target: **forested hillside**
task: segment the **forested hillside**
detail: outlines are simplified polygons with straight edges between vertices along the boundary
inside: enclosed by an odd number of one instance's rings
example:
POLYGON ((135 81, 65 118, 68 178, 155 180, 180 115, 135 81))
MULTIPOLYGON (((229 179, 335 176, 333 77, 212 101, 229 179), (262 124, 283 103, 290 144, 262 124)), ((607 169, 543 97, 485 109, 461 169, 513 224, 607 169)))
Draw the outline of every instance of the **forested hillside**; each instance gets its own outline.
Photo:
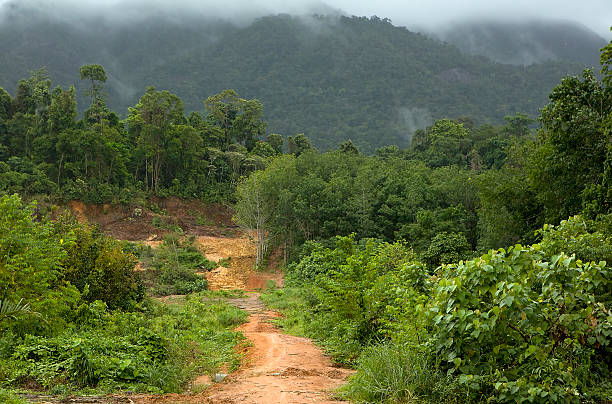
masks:
MULTIPOLYGON (((506 115, 523 112, 535 117, 539 108, 545 104, 548 91, 563 75, 579 73, 585 66, 584 61, 560 57, 557 61, 527 66, 502 65, 484 58, 463 54, 455 47, 393 25, 388 19, 329 16, 294 17, 283 15, 260 18, 248 26, 238 27, 225 22, 187 18, 179 22, 160 17, 131 25, 94 20, 73 24, 38 15, 33 11, 14 6, 0 25, 1 44, 0 85, 13 94, 16 82, 28 71, 45 65, 53 81, 65 87, 78 81, 78 69, 82 64, 98 63, 104 65, 108 73, 109 106, 121 116, 126 116, 128 106, 134 105, 147 86, 152 85, 172 91, 182 98, 187 111, 201 111, 203 98, 230 87, 246 98, 257 98, 266 105, 265 116, 269 132, 290 135, 303 132, 321 149, 333 148, 348 138, 367 152, 390 143, 405 147, 415 129, 422 129, 437 119, 468 116, 478 123, 501 123, 506 115)), ((594 43, 577 39, 586 54, 598 53, 594 43)), ((79 110, 83 112, 86 104, 79 104, 79 110)))
POLYGON ((337 362, 358 369, 339 395, 354 402, 493 403, 598 403, 612 400, 612 317, 611 313, 612 263, 612 42, 602 51, 603 82, 587 71, 580 77, 566 77, 551 92, 550 101, 538 117, 542 127, 533 138, 521 119, 510 120, 497 136, 475 141, 484 128, 469 128, 469 123, 441 120, 414 137, 409 150, 379 149, 376 158, 360 159, 349 146, 342 149, 352 157, 327 154, 280 158, 238 186, 238 218, 256 218, 261 243, 298 243, 298 259, 287 266, 285 289, 265 293, 263 300, 286 315, 278 321, 286 330, 316 339, 337 362), (253 199, 261 202, 260 209, 253 211, 253 199), (500 149, 484 147, 509 142, 500 149))
MULTIPOLYGON (((160 20, 104 32, 110 23, 74 26, 23 13, 17 6, 13 20, 2 22, 2 69, 18 74, 0 93, 0 402, 23 404, 29 393, 60 396, 122 394, 129 402, 178 401, 178 396, 154 397, 133 394, 181 393, 187 402, 216 401, 207 387, 246 363, 261 362, 248 348, 268 339, 265 358, 242 391, 257 379, 258 393, 284 376, 335 380, 308 393, 318 396, 345 379, 333 369, 279 368, 278 353, 297 356, 285 338, 261 338, 263 326, 313 339, 337 364, 354 370, 335 396, 355 402, 494 403, 599 403, 612 401, 612 41, 600 50, 600 69, 559 77, 579 66, 560 61, 526 67, 498 64, 377 19, 273 16, 241 28, 226 24, 207 25, 205 30, 160 20), (206 291, 210 287, 247 287, 249 276, 269 266, 282 268, 259 295, 250 295, 248 305, 229 306, 226 297, 243 297, 244 290, 206 291), (245 343, 237 325, 247 320, 258 337, 245 343), (86 224, 86 205, 109 226, 86 224), (34 58, 49 68, 26 71, 34 58), (83 206, 76 219, 62 209, 83 206), (240 307, 259 313, 255 323, 240 307), (263 311, 263 303, 283 314, 263 311), (107 65, 93 64, 102 54, 107 65)), ((299 395, 306 391, 299 381, 285 390, 299 395)), ((221 387, 239 383, 230 375, 221 387)), ((286 363, 308 362, 303 356, 286 363)))

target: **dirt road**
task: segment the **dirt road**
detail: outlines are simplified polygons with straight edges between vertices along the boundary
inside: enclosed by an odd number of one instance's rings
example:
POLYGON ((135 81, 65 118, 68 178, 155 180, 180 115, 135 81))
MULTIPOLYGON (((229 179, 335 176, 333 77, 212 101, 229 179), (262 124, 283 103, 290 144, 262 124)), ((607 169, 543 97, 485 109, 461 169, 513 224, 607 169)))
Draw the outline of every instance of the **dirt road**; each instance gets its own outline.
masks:
MULTIPOLYGON (((255 247, 250 232, 237 232, 232 237, 198 236, 196 242, 208 259, 216 261, 229 259, 227 268, 222 266, 206 274, 211 289, 239 289, 250 291, 245 298, 229 299, 229 303, 249 312, 248 322, 238 328, 250 343, 240 370, 228 376, 220 383, 214 383, 203 392, 196 394, 172 394, 160 396, 131 396, 132 403, 255 403, 259 404, 276 403, 339 403, 332 400, 332 390, 344 383, 351 370, 333 367, 331 362, 311 340, 285 334, 269 320, 279 316, 278 312, 267 310, 254 290, 264 287, 267 280, 274 280, 277 285, 282 285, 282 275, 279 271, 261 272, 253 270, 255 255, 255 247)), ((207 383, 212 383, 206 374, 200 378, 207 383)))
POLYGON ((239 371, 231 375, 222 383, 215 385, 210 389, 208 399, 215 403, 337 403, 340 401, 332 401, 330 390, 342 385, 351 371, 333 367, 330 360, 308 339, 285 334, 269 322, 271 318, 277 317, 278 313, 266 310, 258 298, 258 293, 250 293, 246 299, 232 299, 230 302, 251 313, 248 322, 238 328, 252 344, 247 357, 245 366, 239 371))
POLYGON ((267 310, 259 299, 259 293, 248 293, 247 297, 238 299, 229 299, 230 303, 249 312, 248 322, 238 328, 245 336, 251 344, 242 367, 236 372, 227 376, 221 383, 214 384, 202 393, 196 394, 172 394, 160 396, 131 396, 132 403, 140 404, 183 403, 195 404, 212 403, 228 404, 239 403, 255 404, 342 403, 332 398, 332 390, 342 385, 350 374, 350 370, 333 367, 330 360, 308 339, 285 334, 269 321, 279 316, 276 312, 267 310))

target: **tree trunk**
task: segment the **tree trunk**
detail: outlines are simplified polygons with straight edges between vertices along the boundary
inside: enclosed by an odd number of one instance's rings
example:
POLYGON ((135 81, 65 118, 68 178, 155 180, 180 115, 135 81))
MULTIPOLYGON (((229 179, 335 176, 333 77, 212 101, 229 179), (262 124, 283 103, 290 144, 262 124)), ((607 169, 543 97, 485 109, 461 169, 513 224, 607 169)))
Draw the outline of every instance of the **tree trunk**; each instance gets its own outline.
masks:
POLYGON ((59 163, 58 171, 57 182, 59 188, 60 183, 61 173, 63 160, 64 158, 64 153, 62 153, 59 163))

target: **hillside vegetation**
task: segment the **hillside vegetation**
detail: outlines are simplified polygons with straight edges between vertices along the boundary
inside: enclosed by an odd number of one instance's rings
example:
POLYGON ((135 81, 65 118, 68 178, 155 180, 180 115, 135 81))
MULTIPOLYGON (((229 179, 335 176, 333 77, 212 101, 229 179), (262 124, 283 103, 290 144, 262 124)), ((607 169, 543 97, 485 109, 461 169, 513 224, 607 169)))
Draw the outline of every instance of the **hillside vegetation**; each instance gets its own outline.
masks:
POLYGON ((569 60, 581 63, 586 66, 597 66, 599 49, 605 46, 606 41, 587 27, 572 22, 532 20, 512 22, 488 21, 484 20, 479 22, 470 22, 451 24, 443 29, 439 36, 444 40, 456 46, 463 51, 469 54, 485 56, 497 62, 521 65, 526 65, 545 62, 551 60, 569 60))
MULTIPOLYGON (((602 51, 603 82, 587 71, 580 77, 566 77, 553 90, 539 118, 542 128, 535 137, 516 137, 503 149, 500 166, 482 167, 484 152, 473 140, 479 129, 466 130, 464 123, 441 120, 413 138, 409 150, 379 149, 377 157, 361 158, 348 145, 340 152, 279 158, 262 171, 255 172, 238 187, 238 218, 251 218, 260 230, 259 243, 298 243, 297 258, 287 266, 287 288, 267 293, 264 300, 287 316, 277 322, 290 332, 314 338, 340 363, 357 368, 357 372, 339 394, 355 402, 544 403, 604 402, 611 399, 612 295, 612 144, 610 138, 612 119, 612 42, 602 51)), ((504 138, 488 137, 495 144, 504 138)))
MULTIPOLYGON (((202 111, 204 98, 231 87, 244 97, 258 99, 266 106, 265 115, 269 132, 290 135, 305 133, 319 149, 331 149, 349 138, 366 152, 385 145, 407 146, 414 131, 425 127, 437 119, 468 116, 478 123, 500 124, 505 116, 521 112, 534 117, 545 103, 550 88, 565 75, 578 73, 592 63, 563 57, 528 66, 503 65, 484 58, 461 53, 456 47, 394 25, 387 19, 328 16, 295 17, 282 15, 261 18, 244 27, 236 27, 227 23, 186 18, 180 24, 161 17, 131 26, 93 21, 83 24, 60 22, 17 7, 0 26, 1 45, 0 85, 13 93, 15 84, 27 71, 45 66, 54 82, 66 87, 78 82, 78 69, 81 65, 95 63, 104 65, 108 73, 109 106, 121 116, 126 116, 128 106, 133 106, 149 84, 174 92, 184 101, 186 111, 202 111)), ((596 55, 599 42, 577 39, 585 54, 596 55)), ((78 110, 83 111, 86 104, 81 103, 78 110)), ((585 36, 576 31, 576 39, 585 36)))
MULTIPOLYGON (((15 94, 0 90, 0 400, 18 402, 15 392, 34 389, 55 394, 107 393, 116 391, 177 392, 188 390, 196 375, 215 373, 224 362, 231 370, 239 363, 235 347, 242 337, 231 329, 245 319, 245 313, 222 302, 223 293, 210 293, 203 272, 234 265, 224 252, 209 261, 180 224, 187 216, 201 228, 213 223, 200 202, 158 205, 167 196, 232 204, 234 222, 250 230, 230 243, 239 249, 256 243, 256 268, 284 261, 287 288, 265 292, 264 302, 286 314, 274 320, 288 331, 315 339, 338 363, 357 370, 338 394, 355 402, 594 403, 612 401, 612 41, 600 51, 601 76, 589 70, 556 82, 537 118, 539 129, 533 130, 534 120, 522 113, 506 115, 497 126, 481 122, 476 109, 472 117, 453 117, 447 106, 439 110, 447 115, 415 131, 408 146, 385 145, 368 154, 350 139, 322 153, 304 133, 286 137, 266 133, 265 104, 229 89, 200 96, 204 112, 186 114, 182 98, 170 91, 147 87, 123 119, 108 107, 105 88, 112 80, 103 66, 89 63, 78 68, 88 107, 78 116, 76 88, 53 87, 44 68, 19 81, 15 94), (123 233, 155 228, 164 238, 154 247, 123 242, 57 211, 57 204, 76 200, 107 205, 90 208, 96 213, 121 204, 123 233), (184 297, 150 299, 185 292, 184 297)), ((228 27, 230 36, 248 32, 255 47, 257 28, 284 33, 281 41, 269 52, 268 61, 290 59, 295 71, 286 80, 312 80, 292 52, 302 46, 321 50, 331 88, 342 73, 334 63, 342 58, 297 35, 286 49, 287 29, 297 22, 290 16, 264 18, 243 30, 228 27)), ((393 32, 418 37, 424 47, 409 51, 426 53, 432 67, 452 61, 427 49, 442 46, 455 54, 453 62, 470 61, 455 50, 377 19, 315 19, 321 36, 327 29, 369 33, 362 42, 393 32)), ((462 93, 469 107, 469 93, 492 106, 497 98, 474 81, 441 80, 462 93)), ((347 46, 373 65, 392 66, 381 62, 381 42, 374 48, 347 46)), ((339 122, 354 123, 339 110, 329 109, 320 93, 311 103, 339 122)), ((523 84, 531 90, 534 70, 486 63, 490 68, 530 74, 523 84)), ((228 54, 219 55, 229 71, 245 62, 228 54)), ((376 69, 355 63, 363 86, 376 69)), ((435 76, 413 58, 403 60, 427 78, 435 76)), ((407 81, 415 93, 441 89, 407 81)), ((373 114, 359 118, 376 125, 376 103, 369 99, 373 114)), ((261 50, 242 49, 245 55, 261 56, 261 50)), ((224 227, 231 224, 227 212, 222 213, 224 227)), ((314 29, 300 20, 304 31, 314 29)))

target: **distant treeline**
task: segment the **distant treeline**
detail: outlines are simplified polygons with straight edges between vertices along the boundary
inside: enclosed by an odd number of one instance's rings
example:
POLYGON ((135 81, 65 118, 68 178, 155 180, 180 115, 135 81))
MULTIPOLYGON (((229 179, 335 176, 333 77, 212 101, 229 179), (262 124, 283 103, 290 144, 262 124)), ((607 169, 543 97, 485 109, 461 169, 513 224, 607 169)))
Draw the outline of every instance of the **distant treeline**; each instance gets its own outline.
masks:
MULTIPOLYGON (((284 15, 264 17, 245 27, 237 27, 227 23, 195 20, 176 23, 162 18, 151 22, 120 25, 111 29, 93 22, 85 29, 77 29, 73 25, 45 20, 24 12, 0 26, 0 52, 3 56, 0 85, 12 92, 14 83, 31 69, 46 65, 54 82, 66 87, 74 83, 80 92, 77 74, 78 66, 94 62, 106 66, 108 75, 109 106, 123 117, 149 84, 171 91, 182 98, 186 111, 202 111, 202 99, 231 87, 247 99, 258 98, 266 107, 265 115, 271 133, 305 133, 319 150, 331 150, 350 138, 363 152, 372 153, 376 148, 391 144, 406 148, 415 129, 423 129, 438 119, 469 116, 478 124, 503 124, 505 116, 521 112, 534 118, 545 104, 551 88, 565 75, 578 74, 587 64, 560 55, 559 60, 526 66, 515 66, 496 63, 483 57, 464 54, 456 47, 394 25, 387 19, 380 18, 319 16, 299 17, 284 15)), ((577 46, 594 57, 599 53, 597 43, 585 40, 580 31, 566 29, 561 32, 582 42, 577 46)), ((82 112, 88 104, 79 102, 78 111, 82 112)), ((512 50, 503 40, 495 44, 512 50)))

